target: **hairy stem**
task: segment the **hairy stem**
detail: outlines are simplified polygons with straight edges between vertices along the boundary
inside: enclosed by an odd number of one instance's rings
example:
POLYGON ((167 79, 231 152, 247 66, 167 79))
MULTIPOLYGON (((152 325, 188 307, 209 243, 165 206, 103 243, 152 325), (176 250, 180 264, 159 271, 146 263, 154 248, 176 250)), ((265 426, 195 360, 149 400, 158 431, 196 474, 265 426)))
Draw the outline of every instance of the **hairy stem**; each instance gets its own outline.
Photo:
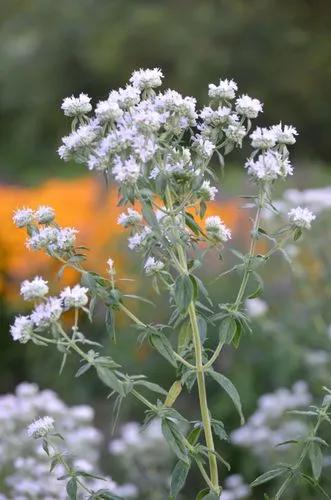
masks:
POLYGON ((263 190, 259 195, 258 200, 258 205, 254 221, 251 235, 252 234, 248 256, 245 266, 243 277, 234 306, 235 311, 236 309, 237 311, 243 299, 246 289, 251 271, 251 266, 252 260, 255 254, 256 243, 258 238, 258 231, 262 212, 265 202, 266 194, 263 190))
MULTIPOLYGON (((198 391, 201 417, 204 430, 204 433, 207 447, 210 450, 208 455, 209 463, 211 485, 215 491, 219 492, 219 485, 217 461, 215 453, 215 448, 208 405, 205 379, 202 354, 202 347, 197 319, 194 302, 191 300, 188 310, 192 331, 193 344, 195 353, 195 368, 197 376, 198 391)), ((188 274, 187 257, 181 245, 177 243, 176 247, 179 261, 183 270, 188 274)), ((167 186, 166 193, 167 208, 172 210, 173 204, 169 188, 167 186)))

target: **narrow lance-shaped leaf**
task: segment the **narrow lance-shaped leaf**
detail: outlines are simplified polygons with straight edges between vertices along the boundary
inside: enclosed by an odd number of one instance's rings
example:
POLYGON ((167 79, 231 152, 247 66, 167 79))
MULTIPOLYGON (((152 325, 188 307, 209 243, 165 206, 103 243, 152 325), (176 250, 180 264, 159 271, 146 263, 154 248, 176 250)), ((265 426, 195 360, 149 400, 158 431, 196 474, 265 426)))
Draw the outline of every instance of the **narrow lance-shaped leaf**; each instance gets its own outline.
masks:
POLYGON ((193 285, 191 280, 188 275, 179 275, 175 282, 175 287, 174 291, 175 301, 178 308, 181 312, 185 312, 187 309, 193 298, 193 285))
POLYGON ((171 500, 174 500, 185 485, 189 470, 190 470, 190 464, 179 460, 173 470, 171 477, 171 483, 170 492, 171 500))
POLYGON ((232 400, 240 416, 241 424, 244 424, 244 419, 241 402, 239 394, 237 390, 233 384, 228 378, 221 374, 211 369, 207 373, 225 390, 232 400))

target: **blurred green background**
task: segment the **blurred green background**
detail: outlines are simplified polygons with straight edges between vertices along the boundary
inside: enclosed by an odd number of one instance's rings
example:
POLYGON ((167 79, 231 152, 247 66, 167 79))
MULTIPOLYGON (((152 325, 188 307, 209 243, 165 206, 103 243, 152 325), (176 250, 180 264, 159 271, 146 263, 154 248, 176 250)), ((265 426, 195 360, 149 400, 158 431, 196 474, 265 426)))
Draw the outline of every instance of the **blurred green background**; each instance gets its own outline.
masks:
MULTIPOLYGON (((134 68, 159 66, 166 76, 165 85, 198 98, 201 104, 206 102, 208 83, 227 77, 239 82, 240 91, 260 99, 264 104, 264 112, 258 124, 273 124, 281 121, 296 126, 300 134, 292 156, 299 170, 293 185, 317 187, 329 183, 331 75, 331 3, 324 0, 175 0, 171 1, 151 0, 1 0, 0 43, 0 171, 1 186, 20 185, 34 186, 51 177, 83 176, 86 172, 80 167, 61 163, 56 152, 60 139, 67 131, 68 124, 60 110, 61 101, 66 96, 84 91, 97 100, 106 96, 110 89, 125 84, 134 68)), ((61 378, 57 377, 59 359, 54 352, 47 359, 48 370, 44 370, 43 353, 37 347, 13 345, 8 336, 8 325, 16 312, 15 307, 3 298, 1 304, 0 391, 11 391, 20 380, 36 381, 41 387, 53 387, 67 401, 74 403, 92 401, 101 408, 97 416, 102 423, 109 421, 103 401, 104 392, 92 375, 76 383, 71 383, 75 361, 70 362, 61 378)), ((269 322, 265 338, 257 326, 256 340, 244 339, 241 354, 235 354, 241 370, 232 369, 233 351, 229 353, 221 368, 230 374, 239 387, 247 414, 254 410, 257 396, 280 385, 289 385, 306 374, 300 363, 299 351, 291 344, 288 349, 276 339, 274 349, 269 352, 270 332, 280 327, 277 323, 269 322)), ((281 316, 281 309, 286 307, 287 292, 298 300, 294 310, 286 310, 283 333, 306 338, 314 325, 308 309, 301 310, 300 294, 289 286, 286 264, 267 275, 269 281, 276 277, 276 285, 267 288, 276 316, 281 316), (301 320, 293 324, 293 312, 301 320)), ((134 336, 125 323, 118 346, 110 345, 115 357, 134 373, 146 372, 156 381, 166 386, 173 372, 155 355, 140 356, 134 346, 134 336)), ((225 187, 231 193, 241 194, 243 182, 239 163, 245 156, 240 152, 234 155, 225 187)), ((226 422, 233 428, 235 416, 226 398, 212 397, 211 405, 217 410, 221 409, 226 422)), ((143 411, 132 402, 124 408, 123 418, 139 419, 143 411)), ((230 282, 226 281, 214 291, 215 300, 220 293, 225 299, 230 282)), ((311 308, 325 308, 326 295, 322 295, 317 307, 315 295, 311 308)), ((181 403, 191 411, 193 399, 187 398, 181 403)), ((321 380, 317 378, 313 383, 318 394, 321 380)), ((243 460, 234 455, 235 470, 243 460)), ((142 314, 148 317, 150 311, 143 307, 142 314)), ((138 287, 145 290, 146 285, 142 280, 138 287)), ((100 324, 97 335, 104 335, 100 324)), ((130 266, 137 269, 137 259, 130 266)), ((254 473, 254 465, 246 469, 254 473)), ((166 319, 157 317, 161 323, 166 319)))

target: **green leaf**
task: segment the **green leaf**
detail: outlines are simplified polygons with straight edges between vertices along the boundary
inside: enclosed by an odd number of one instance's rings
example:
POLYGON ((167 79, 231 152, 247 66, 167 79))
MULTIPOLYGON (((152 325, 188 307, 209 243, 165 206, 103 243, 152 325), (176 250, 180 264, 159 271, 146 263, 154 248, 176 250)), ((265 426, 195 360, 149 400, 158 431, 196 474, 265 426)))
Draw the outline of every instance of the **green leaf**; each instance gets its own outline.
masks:
POLYGON ((235 321, 232 317, 228 316, 223 319, 220 325, 219 330, 219 341, 224 343, 229 344, 232 342, 237 330, 237 326, 235 321))
POLYGON ((165 438, 167 442, 170 447, 180 460, 188 464, 189 464, 189 460, 187 455, 187 451, 184 442, 184 438, 178 428, 178 425, 172 421, 166 418, 162 419, 162 431, 165 438))
POLYGON ((115 320, 113 312, 110 306, 106 310, 105 318, 105 322, 107 334, 109 334, 115 342, 116 335, 115 328, 115 320))
POLYGON ((248 295, 247 299, 252 299, 258 297, 262 294, 264 286, 263 281, 259 274, 255 272, 252 273, 256 281, 258 286, 257 286, 256 290, 249 295, 248 295))
POLYGON ((200 497, 204 500, 219 500, 220 497, 219 494, 215 493, 216 492, 209 491, 206 496, 200 497))
POLYGON ((199 332, 200 338, 202 343, 205 341, 207 332, 207 323, 205 319, 201 316, 197 316, 197 320, 199 332))
POLYGON ((201 231, 200 226, 196 223, 194 218, 193 215, 188 212, 185 212, 185 221, 187 226, 191 229, 194 234, 199 235, 201 231))
POLYGON ((182 385, 180 380, 176 380, 172 385, 169 390, 167 394, 166 401, 165 399, 164 405, 168 407, 172 407, 180 394, 182 390, 182 385))
POLYGON ((208 488, 204 488, 206 489, 201 490, 198 494, 196 498, 196 500, 202 500, 206 495, 207 494, 209 493, 209 489, 208 488))
POLYGON ((177 277, 175 283, 175 287, 174 291, 175 301, 178 308, 181 312, 186 312, 187 309, 193 298, 193 285, 189 275, 181 275, 177 277))
POLYGON ((309 452, 309 457, 311 464, 313 475, 316 481, 320 478, 321 473, 322 469, 323 455, 319 444, 315 442, 310 443, 309 452))
POLYGON ((191 325, 189 320, 187 320, 182 323, 179 333, 178 338, 178 352, 182 352, 189 343, 192 337, 192 332, 191 325))
POLYGON ((251 487, 255 487, 270 481, 277 477, 281 476, 283 474, 287 471, 286 468, 282 467, 284 468, 279 468, 273 469, 264 473, 257 478, 251 483, 251 487))
POLYGON ((244 418, 242 410, 241 402, 239 394, 237 390, 233 384, 228 378, 221 374, 211 369, 207 373, 225 390, 232 400, 240 416, 241 424, 245 423, 244 422, 244 418))
POLYGON ((243 328, 242 323, 237 319, 235 319, 236 328, 234 336, 232 340, 233 346, 237 349, 239 346, 242 334, 243 328))
POLYGON ((180 460, 178 461, 173 470, 171 477, 171 481, 170 494, 173 500, 175 499, 184 486, 190 469, 190 464, 187 463, 180 460))
POLYGON ((66 486, 66 490, 69 498, 71 500, 76 500, 77 496, 77 483, 76 478, 72 477, 68 482, 66 486))
POLYGON ((118 393, 123 397, 125 396, 125 395, 122 382, 117 378, 113 371, 105 367, 101 366, 97 366, 97 372, 98 376, 102 382, 113 390, 118 393))
POLYGON ((300 238, 302 234, 302 230, 300 228, 296 228, 294 231, 293 236, 294 241, 296 241, 300 238))
POLYGON ((192 430, 187 437, 188 442, 193 446, 195 446, 196 445, 198 441, 202 431, 202 427, 199 425, 192 430))
POLYGON ((167 391, 157 384, 144 380, 140 380, 140 381, 135 383, 134 385, 139 385, 143 386, 147 388, 153 392, 167 396, 166 395, 168 394, 167 391))
POLYGON ((92 365, 89 363, 85 363, 87 364, 82 365, 78 370, 75 375, 76 378, 80 377, 82 375, 88 371, 91 367, 92 365))
POLYGON ((224 428, 224 425, 222 421, 212 419, 211 423, 212 425, 213 430, 216 436, 221 440, 227 440, 228 438, 227 434, 224 428))
POLYGON ((166 359, 175 367, 177 367, 177 363, 175 358, 174 358, 172 346, 171 345, 165 334, 151 334, 149 338, 150 342, 155 349, 166 359))

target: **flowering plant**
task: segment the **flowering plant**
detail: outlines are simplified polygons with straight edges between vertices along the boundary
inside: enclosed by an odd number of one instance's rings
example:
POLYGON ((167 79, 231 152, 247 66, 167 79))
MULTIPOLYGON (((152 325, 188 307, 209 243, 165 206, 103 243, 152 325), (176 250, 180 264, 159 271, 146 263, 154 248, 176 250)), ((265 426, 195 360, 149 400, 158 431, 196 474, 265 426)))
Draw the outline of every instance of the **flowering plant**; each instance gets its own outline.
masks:
MULTIPOLYGON (((45 346, 54 345, 63 353, 62 369, 69 353, 76 352, 83 363, 77 372, 77 378, 92 368, 115 397, 114 410, 117 415, 123 399, 129 396, 138 399, 146 408, 146 425, 155 417, 160 418, 163 435, 178 459, 171 477, 170 496, 175 499, 183 487, 192 465, 197 465, 206 487, 198 493, 197 499, 218 500, 222 491, 218 463, 230 468, 215 446, 215 438, 226 439, 226 433, 220 417, 212 415, 208 406, 207 381, 214 381, 230 396, 243 424, 244 418, 239 394, 232 382, 213 368, 226 343, 238 347, 243 333, 252 331, 244 303, 259 296, 263 285, 258 270, 263 264, 290 239, 297 240, 315 217, 307 208, 298 207, 291 210, 284 225, 271 233, 261 226, 262 212, 276 210, 272 202, 272 193, 275 183, 293 174, 288 147, 295 143, 296 131, 294 127, 280 124, 269 128, 257 128, 249 135, 253 151, 244 166, 257 192, 249 198, 248 209, 255 209, 248 253, 244 255, 231 248, 239 263, 225 273, 237 271, 242 274, 241 284, 231 303, 212 304, 206 287, 198 275, 198 270, 204 263, 209 252, 223 253, 229 244, 231 232, 218 214, 205 217, 208 202, 214 199, 217 192, 212 162, 217 157, 223 170, 225 156, 241 145, 263 107, 260 101, 245 95, 237 96, 238 86, 232 79, 209 85, 209 105, 198 111, 194 97, 184 97, 174 90, 156 91, 162 82, 162 71, 155 69, 134 71, 126 88, 111 91, 107 100, 98 103, 91 117, 92 107, 88 95, 66 98, 61 105, 65 115, 73 118, 71 133, 63 139, 58 153, 63 160, 86 164, 90 170, 102 172, 107 182, 115 181, 118 185, 119 205, 127 207, 117 222, 129 230, 128 247, 142 256, 144 269, 157 293, 166 293, 169 298, 170 317, 167 324, 148 324, 136 316, 127 305, 128 299, 145 299, 126 294, 122 291, 113 260, 108 260, 107 275, 101 275, 84 268, 84 248, 76 245, 76 229, 58 226, 53 209, 44 206, 34 210, 25 207, 14 214, 15 225, 28 231, 27 247, 32 250, 42 250, 63 264, 62 269, 72 266, 81 276, 81 282, 72 288, 67 287, 57 296, 48 296, 48 284, 40 277, 22 284, 21 292, 25 300, 32 300, 35 304, 31 315, 17 317, 11 328, 13 338, 23 343, 29 341, 45 346), (92 322, 96 303, 104 303, 106 329, 115 337, 115 315, 121 311, 133 321, 140 342, 148 341, 174 368, 174 381, 167 390, 139 375, 126 374, 111 356, 100 353, 101 346, 87 338, 79 327, 80 314, 87 314, 92 322), (191 391, 196 384, 201 418, 191 423, 173 407, 182 390, 191 391), (208 332, 209 325, 218 325, 219 339, 216 346, 210 346, 208 332), (72 329, 66 328, 63 318, 68 310, 74 310, 72 329), (269 247, 264 254, 256 253, 258 239, 264 239, 269 247), (149 391, 158 395, 157 400, 152 402, 142 391, 149 391)), ((103 493, 94 492, 90 498, 104 498, 103 493)))

